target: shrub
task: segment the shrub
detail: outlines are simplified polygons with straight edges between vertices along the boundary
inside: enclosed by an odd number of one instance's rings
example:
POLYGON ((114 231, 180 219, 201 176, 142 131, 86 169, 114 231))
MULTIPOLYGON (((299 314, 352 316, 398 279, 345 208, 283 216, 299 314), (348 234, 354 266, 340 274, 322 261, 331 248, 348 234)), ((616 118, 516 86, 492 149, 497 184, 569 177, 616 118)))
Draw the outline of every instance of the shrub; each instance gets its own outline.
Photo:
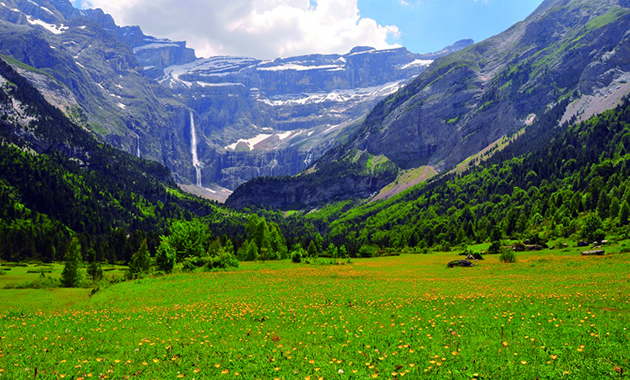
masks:
POLYGON ((362 258, 370 258, 375 256, 378 249, 377 247, 369 245, 363 245, 359 250, 359 256, 362 258))
POLYGON ((223 249, 220 249, 217 253, 217 255, 209 258, 206 265, 206 269, 224 269, 233 267, 238 268, 240 264, 235 255, 234 254, 223 249))
POLYGON ((500 241, 493 241, 489 248, 489 254, 499 254, 501 251, 501 245, 500 241))
POLYGON ((195 260, 192 258, 188 257, 182 262, 183 266, 183 270, 187 272, 191 272, 195 270, 198 266, 196 264, 196 260, 195 260))
POLYGON ((516 261, 516 256, 513 250, 504 250, 501 254, 499 258, 500 261, 504 263, 515 263, 516 261))
POLYGON ((292 258, 291 258, 293 263, 301 263, 302 259, 302 254, 298 251, 294 251, 292 254, 292 258))

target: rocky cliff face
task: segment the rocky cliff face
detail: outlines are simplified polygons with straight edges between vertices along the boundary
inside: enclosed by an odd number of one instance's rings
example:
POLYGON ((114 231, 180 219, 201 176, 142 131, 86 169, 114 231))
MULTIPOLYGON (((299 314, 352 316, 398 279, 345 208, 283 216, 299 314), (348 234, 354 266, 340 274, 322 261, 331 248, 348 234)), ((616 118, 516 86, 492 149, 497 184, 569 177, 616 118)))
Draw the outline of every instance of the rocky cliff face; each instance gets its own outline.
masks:
MULTIPOLYGON (((410 84, 378 104, 365 120, 355 138, 347 143, 344 150, 357 149, 375 155, 384 155, 403 170, 428 165, 441 172, 450 169, 466 158, 480 151, 507 133, 527 126, 546 108, 567 97, 575 99, 566 116, 586 116, 614 106, 630 89, 630 38, 627 31, 630 25, 630 2, 623 0, 546 0, 531 16, 499 35, 448 56, 436 60, 410 84)), ((342 151, 328 153, 315 167, 321 167, 334 162, 342 151)), ((269 180, 264 188, 256 187, 256 193, 265 193, 276 185, 269 180)), ((251 200, 252 196, 245 186, 234 194, 235 198, 246 194, 251 200)), ((243 204, 238 199, 229 199, 234 204, 243 204)), ((297 185, 287 191, 295 191, 297 185)))
MULTIPOLYGON (((413 54, 403 48, 379 51, 369 47, 359 47, 344 55, 312 55, 264 61, 245 57, 212 57, 163 68, 164 75, 156 79, 183 103, 194 109, 199 116, 196 124, 202 140, 199 149, 202 184, 214 183, 232 189, 244 182, 262 175, 294 175, 304 169, 331 147, 344 142, 361 120, 378 101, 400 89, 407 82, 420 73, 436 58, 470 45, 473 41, 462 41, 442 51, 425 55, 413 54)), ((161 45, 153 43, 134 48, 136 55, 143 54, 145 62, 154 62, 149 56, 161 57, 161 45)), ((144 68, 154 70, 154 65, 144 68)))
POLYGON ((53 103, 67 106, 62 108, 65 112, 111 144, 136 155, 164 163, 174 171, 178 181, 186 181, 191 167, 189 140, 186 133, 188 125, 188 109, 163 88, 146 76, 131 47, 122 38, 124 32, 116 26, 111 17, 98 10, 79 11, 65 0, 41 0, 37 2, 25 0, 3 0, 0 4, 0 53, 19 61, 14 63, 16 67, 26 64, 20 71, 36 85, 42 83, 41 74, 55 79, 57 91, 48 91, 48 97, 53 103))

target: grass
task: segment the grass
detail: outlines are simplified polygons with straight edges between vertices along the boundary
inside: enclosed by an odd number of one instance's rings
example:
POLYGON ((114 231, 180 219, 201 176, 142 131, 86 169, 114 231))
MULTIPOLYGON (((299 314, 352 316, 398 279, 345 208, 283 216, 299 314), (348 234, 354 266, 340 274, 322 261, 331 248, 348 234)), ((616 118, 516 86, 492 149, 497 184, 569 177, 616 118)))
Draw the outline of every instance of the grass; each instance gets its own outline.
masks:
MULTIPOLYGON (((501 379, 565 378, 569 379, 622 378, 628 368, 630 313, 629 254, 616 254, 605 257, 580 257, 578 247, 559 250, 519 253, 517 264, 501 264, 496 256, 488 256, 471 268, 446 269, 446 263, 457 258, 457 252, 352 260, 352 265, 296 265, 289 262, 243 263, 238 271, 180 274, 113 285, 78 303, 60 309, 54 305, 0 307, 1 374, 10 379, 31 378, 37 368, 39 378, 54 379, 121 378, 162 379, 185 378, 210 379, 327 379, 408 378, 501 379)), ((16 295, 0 289, 1 300, 16 295)))

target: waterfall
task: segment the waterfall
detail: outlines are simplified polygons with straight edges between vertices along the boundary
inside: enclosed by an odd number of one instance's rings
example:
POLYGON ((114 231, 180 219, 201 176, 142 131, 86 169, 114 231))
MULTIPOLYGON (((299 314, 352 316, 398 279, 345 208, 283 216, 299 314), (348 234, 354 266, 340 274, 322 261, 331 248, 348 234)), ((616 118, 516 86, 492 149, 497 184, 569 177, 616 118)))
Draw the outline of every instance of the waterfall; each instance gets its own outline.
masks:
POLYGON ((202 187, 202 182, 201 165, 198 158, 197 147, 197 141, 195 125, 194 118, 192 110, 190 113, 191 133, 191 143, 192 159, 192 163, 195 169, 196 173, 196 187, 202 187))
POLYGON ((304 164, 308 167, 313 161, 313 154, 311 153, 313 149, 312 148, 308 148, 310 149, 307 152, 306 159, 305 157, 304 164))
POLYGON ((137 157, 140 158, 141 158, 140 145, 140 139, 139 135, 136 134, 137 145, 136 149, 137 147, 137 157))
POLYGON ((278 165, 277 156, 277 149, 275 153, 274 152, 274 157, 271 163, 270 176, 273 176, 273 172, 274 168, 278 165))

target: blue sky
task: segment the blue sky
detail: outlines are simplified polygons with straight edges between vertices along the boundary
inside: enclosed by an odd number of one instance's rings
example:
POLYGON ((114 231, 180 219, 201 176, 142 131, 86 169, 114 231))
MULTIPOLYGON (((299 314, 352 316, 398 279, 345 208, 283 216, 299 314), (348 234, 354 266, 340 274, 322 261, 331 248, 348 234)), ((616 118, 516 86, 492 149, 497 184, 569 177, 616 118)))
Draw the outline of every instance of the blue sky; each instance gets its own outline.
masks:
POLYGON ((358 0, 358 4, 362 17, 374 18, 379 24, 387 25, 392 24, 397 26, 401 32, 397 40, 393 40, 390 35, 390 41, 394 41, 417 53, 422 53, 436 51, 460 39, 471 38, 478 42, 497 34, 505 30, 517 22, 523 20, 541 4, 543 0, 425 0, 421 1, 405 0, 358 0))
POLYGON ((187 41, 188 45, 196 49, 198 56, 233 55, 268 59, 314 53, 346 53, 356 46, 370 46, 381 49, 396 46, 406 46, 411 52, 422 53, 437 51, 461 39, 472 38, 477 42, 501 32, 532 13, 543 0, 228 0, 72 0, 76 7, 101 8, 112 15, 119 25, 139 25, 147 35, 187 41))

